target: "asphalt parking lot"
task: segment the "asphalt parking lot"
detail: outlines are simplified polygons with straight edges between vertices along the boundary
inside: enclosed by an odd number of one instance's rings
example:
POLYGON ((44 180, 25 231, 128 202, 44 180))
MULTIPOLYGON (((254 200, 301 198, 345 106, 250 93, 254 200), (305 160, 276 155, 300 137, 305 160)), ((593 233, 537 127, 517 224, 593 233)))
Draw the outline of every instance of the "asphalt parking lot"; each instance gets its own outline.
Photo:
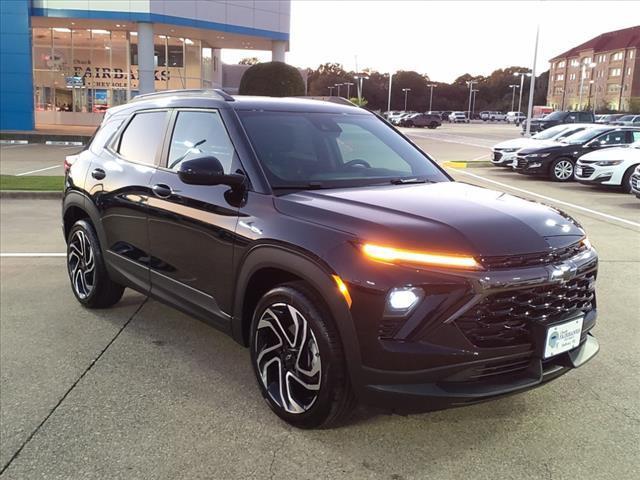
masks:
MULTIPOLYGON (((598 284, 599 322, 594 331, 602 346, 599 355, 583 367, 540 389, 484 404, 418 415, 400 416, 360 408, 349 425, 330 431, 304 431, 292 429, 274 416, 259 396, 246 351, 226 336, 200 322, 129 291, 115 309, 99 311, 83 310, 73 297, 66 278, 58 201, 2 199, 0 211, 0 466, 2 479, 77 478, 176 479, 282 478, 409 479, 640 479, 640 201, 631 195, 574 184, 556 184, 491 167, 449 170, 457 180, 473 183, 555 205, 580 220, 601 257, 598 284)), ((489 158, 489 146, 520 133, 511 125, 445 125, 437 130, 405 129, 414 140, 440 162, 489 158)), ((1 146, 1 173, 19 173, 59 164, 71 147, 1 146)))

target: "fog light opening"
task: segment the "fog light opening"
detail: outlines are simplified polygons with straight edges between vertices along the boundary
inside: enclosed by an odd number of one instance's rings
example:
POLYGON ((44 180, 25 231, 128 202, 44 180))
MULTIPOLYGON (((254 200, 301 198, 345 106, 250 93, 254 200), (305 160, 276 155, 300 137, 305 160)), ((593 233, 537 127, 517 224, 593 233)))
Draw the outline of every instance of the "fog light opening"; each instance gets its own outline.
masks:
POLYGON ((386 305, 387 314, 396 315, 409 313, 420 301, 424 297, 424 292, 422 289, 415 287, 399 287, 391 290, 388 295, 386 305))

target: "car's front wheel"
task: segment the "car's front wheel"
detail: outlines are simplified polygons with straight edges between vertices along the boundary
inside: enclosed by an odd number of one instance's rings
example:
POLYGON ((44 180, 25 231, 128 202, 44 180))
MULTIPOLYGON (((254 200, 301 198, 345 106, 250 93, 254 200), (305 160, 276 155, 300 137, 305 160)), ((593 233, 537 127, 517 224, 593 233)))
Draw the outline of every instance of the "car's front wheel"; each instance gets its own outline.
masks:
POLYGON ((265 294, 258 303, 253 316, 250 345, 252 362, 260 390, 271 409, 280 417, 292 425, 302 428, 327 428, 341 423, 353 409, 355 400, 349 381, 341 341, 330 314, 319 296, 302 282, 294 282, 276 287, 265 294))
POLYGON ((632 166, 628 168, 626 172, 624 173, 621 184, 621 189, 626 193, 632 193, 631 177, 636 166, 637 165, 632 165, 632 166))
POLYGON ((104 308, 112 306, 119 301, 125 291, 123 286, 112 281, 109 276, 105 266, 97 236, 93 227, 87 220, 78 220, 70 230, 67 240, 67 263, 69 276, 73 293, 78 301, 85 306, 91 308, 104 308))
POLYGON ((552 180, 559 182, 566 182, 572 180, 574 176, 574 163, 570 159, 566 158, 558 158, 551 164, 550 171, 550 176, 552 180))

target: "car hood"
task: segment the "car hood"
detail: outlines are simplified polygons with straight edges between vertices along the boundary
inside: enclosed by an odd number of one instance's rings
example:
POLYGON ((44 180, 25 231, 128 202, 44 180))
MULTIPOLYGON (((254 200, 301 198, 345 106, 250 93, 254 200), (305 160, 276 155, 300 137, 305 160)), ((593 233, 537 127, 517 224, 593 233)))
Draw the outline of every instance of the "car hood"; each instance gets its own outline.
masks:
POLYGON ((398 185, 305 191, 277 197, 274 204, 282 213, 350 233, 363 241, 411 249, 484 256, 506 255, 542 252, 574 243, 585 235, 576 222, 564 213, 544 205, 499 192, 458 182, 442 182, 430 184, 398 185))
POLYGON ((516 138, 502 142, 495 145, 494 148, 498 148, 502 149, 507 148, 519 148, 517 149, 526 148, 541 148, 548 145, 551 145, 555 142, 548 140, 539 140, 528 138, 516 138))
POLYGON ((626 147, 612 147, 593 151, 581 156, 580 160, 594 161, 601 160, 628 160, 634 163, 640 162, 640 148, 626 147))
MULTIPOLYGON (((556 141, 546 141, 535 145, 523 148, 518 151, 518 155, 527 155, 533 153, 539 153, 552 152, 569 147, 571 145, 556 141)), ((581 148, 581 145, 574 145, 572 147, 581 148)))

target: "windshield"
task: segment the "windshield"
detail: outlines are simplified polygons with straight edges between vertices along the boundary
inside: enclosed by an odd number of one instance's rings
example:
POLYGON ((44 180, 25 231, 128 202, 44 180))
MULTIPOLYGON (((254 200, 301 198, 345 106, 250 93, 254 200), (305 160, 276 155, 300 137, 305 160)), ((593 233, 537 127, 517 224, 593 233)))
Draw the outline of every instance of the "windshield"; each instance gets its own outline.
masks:
POLYGON ((238 111, 239 115, 254 149, 273 188, 324 188, 358 186, 403 181, 448 181, 447 177, 422 153, 379 119, 372 115, 295 112, 249 111, 238 111))
POLYGON ((563 120, 567 114, 566 112, 559 111, 548 114, 543 118, 546 120, 563 120))
POLYGON ((539 132, 531 137, 540 140, 544 140, 554 138, 558 135, 566 130, 570 127, 567 125, 558 125, 539 132))
POLYGON ((627 116, 623 116, 618 120, 623 121, 631 121, 634 117, 634 115, 625 115, 627 116))
POLYGON ((572 144, 582 144, 594 138, 600 134, 608 131, 608 128, 591 128, 576 133, 567 137, 562 140, 563 143, 572 144))

